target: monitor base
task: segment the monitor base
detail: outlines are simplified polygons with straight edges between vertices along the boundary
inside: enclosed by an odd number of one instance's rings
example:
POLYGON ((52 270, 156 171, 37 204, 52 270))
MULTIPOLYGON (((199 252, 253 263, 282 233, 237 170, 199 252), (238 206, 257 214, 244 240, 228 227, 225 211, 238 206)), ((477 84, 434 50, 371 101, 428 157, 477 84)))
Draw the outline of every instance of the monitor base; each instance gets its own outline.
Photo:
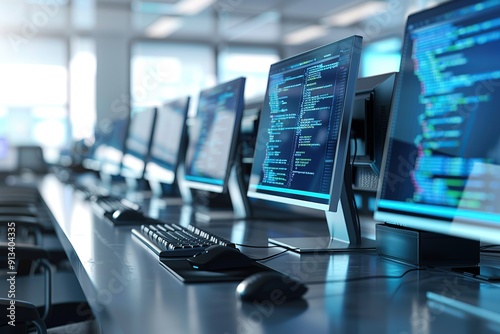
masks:
POLYGON ((196 211, 194 214, 196 220, 203 222, 208 222, 219 221, 217 222, 226 221, 232 221, 243 220, 247 217, 238 215, 232 210, 208 210, 206 211, 196 211))
POLYGON ((150 217, 158 219, 162 215, 168 212, 176 212, 180 210, 179 208, 183 207, 185 205, 180 197, 151 197, 149 203, 148 210, 148 214, 150 217))
POLYGON ((329 252, 361 251, 366 250, 374 250, 376 247, 376 241, 371 239, 361 238, 361 243, 349 243, 329 237, 313 237, 295 238, 271 238, 268 240, 270 243, 278 245, 300 253, 329 252))
POLYGON ((377 251, 380 256, 387 259, 418 267, 452 267, 475 266, 479 264, 480 260, 480 245, 479 241, 466 239, 442 234, 414 229, 396 225, 386 224, 377 224, 376 229, 377 251))
POLYGON ((154 196, 150 198, 150 206, 154 206, 156 208, 165 208, 171 206, 180 206, 186 205, 181 197, 156 197, 154 196))

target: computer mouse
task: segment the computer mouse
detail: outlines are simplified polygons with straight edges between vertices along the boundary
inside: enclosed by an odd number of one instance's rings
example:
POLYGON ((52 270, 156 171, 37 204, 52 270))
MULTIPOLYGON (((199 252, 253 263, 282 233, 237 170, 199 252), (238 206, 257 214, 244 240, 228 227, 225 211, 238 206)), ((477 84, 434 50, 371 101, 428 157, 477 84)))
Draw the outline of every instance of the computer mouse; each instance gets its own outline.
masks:
POLYGON ((291 301, 299 299, 306 293, 308 289, 306 285, 285 275, 275 272, 259 272, 248 277, 241 282, 237 287, 236 294, 242 301, 250 302, 259 301, 257 302, 269 301, 278 305, 287 301, 291 301))
POLYGON ((127 222, 128 223, 137 221, 139 223, 143 222, 146 218, 142 212, 136 210, 130 209, 122 209, 120 210, 116 210, 111 214, 112 218, 115 223, 123 223, 127 222))
POLYGON ((235 248, 219 245, 213 245, 208 247, 202 252, 186 260, 196 269, 212 271, 234 269, 248 267, 254 263, 254 260, 245 255, 235 248))

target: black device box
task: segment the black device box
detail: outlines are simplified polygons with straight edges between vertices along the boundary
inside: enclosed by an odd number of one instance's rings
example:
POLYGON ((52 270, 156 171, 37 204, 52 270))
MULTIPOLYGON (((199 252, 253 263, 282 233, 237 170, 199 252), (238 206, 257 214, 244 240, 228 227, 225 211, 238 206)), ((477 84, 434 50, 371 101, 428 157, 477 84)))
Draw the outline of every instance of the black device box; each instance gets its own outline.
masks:
POLYGON ((467 266, 475 266, 479 264, 480 258, 480 242, 478 241, 445 235, 431 232, 416 230, 395 225, 387 224, 376 224, 376 234, 377 252, 381 257, 419 267, 444 267, 467 266))

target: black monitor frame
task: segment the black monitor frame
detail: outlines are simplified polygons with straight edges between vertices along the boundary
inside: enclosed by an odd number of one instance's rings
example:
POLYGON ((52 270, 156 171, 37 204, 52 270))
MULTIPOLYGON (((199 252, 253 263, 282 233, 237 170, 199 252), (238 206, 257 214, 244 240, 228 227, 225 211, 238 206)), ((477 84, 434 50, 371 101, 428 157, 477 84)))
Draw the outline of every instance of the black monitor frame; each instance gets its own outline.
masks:
POLYGON ((135 189, 138 180, 143 180, 144 176, 146 163, 149 159, 151 144, 155 129, 155 125, 157 114, 157 106, 151 107, 136 107, 131 110, 130 121, 127 139, 125 143, 125 150, 122 161, 122 166, 120 174, 126 179, 130 189, 135 189))
POLYGON ((146 165, 144 177, 148 182, 155 198, 165 197, 163 185, 169 185, 174 188, 178 187, 182 198, 182 203, 187 204, 191 203, 191 195, 189 190, 184 189, 182 182, 184 170, 184 162, 188 138, 187 121, 190 102, 190 96, 183 96, 163 103, 158 109, 155 129, 152 140, 149 159, 146 165), (168 157, 164 156, 168 153, 168 157))
MULTIPOLYGON (((309 238, 271 238, 270 242, 301 252, 333 251, 372 248, 373 244, 361 238, 360 226, 353 198, 349 158, 349 137, 352 111, 362 44, 362 36, 353 36, 300 54, 280 61, 271 65, 265 99, 261 112, 252 171, 249 184, 248 197, 321 210, 325 212, 329 235, 309 238), (273 86, 272 78, 287 75, 291 76, 290 80, 300 81, 301 75, 308 69, 323 71, 323 68, 333 70, 339 67, 344 71, 341 78, 328 84, 324 87, 318 87, 322 94, 331 94, 330 105, 320 107, 323 112, 328 108, 328 120, 315 123, 315 127, 319 126, 325 137, 319 144, 325 156, 317 159, 332 159, 332 165, 324 164, 331 174, 331 179, 326 191, 320 189, 325 187, 318 185, 324 182, 314 181, 317 186, 312 190, 290 188, 286 186, 274 186, 271 179, 264 182, 265 175, 264 167, 269 146, 279 146, 287 137, 273 139, 275 135, 270 129, 272 119, 276 119, 277 126, 285 129, 298 119, 284 114, 282 119, 271 114, 271 101, 285 111, 291 107, 301 111, 302 95, 296 97, 293 92, 287 93, 295 100, 280 102, 270 97, 273 90, 288 91, 283 87, 273 86), (346 62, 339 65, 338 58, 346 62), (328 128, 335 125, 334 131, 328 128), (341 59, 342 54, 348 59, 341 59)), ((282 159, 287 159, 279 155, 269 163, 279 164, 282 159)), ((323 169, 313 174, 324 173, 323 169)))
POLYGON ((368 77, 358 78, 354 104, 351 128, 351 154, 353 166, 355 170, 354 181, 354 189, 368 190, 376 193, 380 173, 389 119, 396 73, 392 72, 384 74, 368 77), (370 171, 373 179, 363 181, 363 177, 371 178, 367 175, 370 171), (368 171, 359 171, 356 169, 366 169, 370 170, 368 171))
POLYGON ((368 77, 358 78, 355 97, 351 127, 351 148, 352 176, 353 190, 355 194, 358 213, 364 215, 373 215, 374 206, 380 173, 389 119, 395 80, 397 76, 396 72, 382 74, 368 77))
POLYGON ((198 219, 209 221, 214 220, 230 220, 247 218, 250 214, 250 206, 244 193, 245 189, 242 171, 239 138, 244 105, 244 90, 246 78, 241 77, 201 91, 199 97, 197 111, 189 130, 189 137, 185 160, 185 171, 183 184, 191 189, 219 193, 229 193, 232 206, 232 212, 224 211, 217 212, 213 210, 204 212, 200 209, 195 213, 198 219), (210 151, 212 145, 216 145, 222 141, 225 146, 219 161, 210 161, 212 170, 206 170, 202 171, 196 170, 198 163, 203 162, 203 155, 210 151), (212 109, 210 98, 227 92, 231 92, 233 101, 228 110, 212 109), (228 131, 223 134, 223 138, 215 132, 219 129, 212 124, 216 121, 224 121, 224 117, 232 117, 228 131), (200 161, 195 157, 199 154, 201 156, 200 161), (217 170, 214 169, 215 164, 219 164, 217 170), (208 131, 203 136, 202 131, 208 131), (217 134, 220 137, 212 137, 217 134), (230 113, 225 115, 221 112, 230 113), (210 173, 217 173, 211 176, 210 173))
POLYGON ((113 177, 119 177, 121 172, 123 155, 125 148, 125 143, 128 133, 130 119, 128 117, 111 120, 105 119, 100 121, 95 130, 95 139, 92 156, 86 160, 84 165, 97 171, 104 186, 107 187, 111 186, 113 177))

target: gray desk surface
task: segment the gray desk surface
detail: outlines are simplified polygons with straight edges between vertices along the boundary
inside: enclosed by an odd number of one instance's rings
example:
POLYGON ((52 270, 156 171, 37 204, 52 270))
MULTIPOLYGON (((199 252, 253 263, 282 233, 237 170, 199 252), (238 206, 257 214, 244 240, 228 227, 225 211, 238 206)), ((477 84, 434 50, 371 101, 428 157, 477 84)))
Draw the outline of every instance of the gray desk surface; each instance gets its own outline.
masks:
MULTIPOLYGON (((184 284, 159 265, 158 258, 130 234, 130 227, 113 227, 100 218, 71 186, 62 184, 53 177, 48 177, 41 184, 41 193, 57 221, 56 230, 96 317, 105 333, 374 333, 479 333, 500 332, 500 312, 494 320, 486 320, 473 312, 499 312, 500 286, 439 271, 414 271, 399 279, 384 279, 346 280, 378 275, 400 275, 411 267, 381 259, 374 253, 350 253, 297 255, 291 251, 264 263, 270 267, 288 274, 304 282, 330 281, 324 284, 310 284, 303 302, 285 305, 241 303, 235 296, 236 283, 184 284), (427 291, 454 301, 464 301, 473 309, 465 311, 430 301, 426 296, 427 291)), ((326 225, 321 222, 249 222, 213 223, 201 227, 239 243, 267 245, 267 237, 288 236, 314 236, 326 232, 326 225)), ((241 247, 242 252, 256 258, 275 253, 283 249, 253 249, 241 247)), ((181 221, 178 210, 172 209, 169 218, 181 221)), ((495 257, 485 258, 484 262, 495 261, 495 257)))

